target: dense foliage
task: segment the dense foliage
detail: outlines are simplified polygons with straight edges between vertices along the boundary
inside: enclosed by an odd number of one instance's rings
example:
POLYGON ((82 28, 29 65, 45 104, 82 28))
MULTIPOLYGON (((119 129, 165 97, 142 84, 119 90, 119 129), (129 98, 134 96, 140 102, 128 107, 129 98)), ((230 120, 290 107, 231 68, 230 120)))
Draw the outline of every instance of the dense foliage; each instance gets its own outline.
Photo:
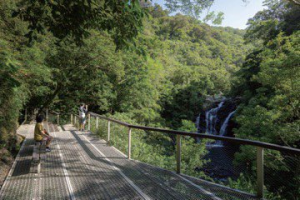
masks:
MULTIPOLYGON (((230 28, 214 28, 203 24, 191 17, 181 15, 171 16, 159 6, 148 7, 149 17, 143 20, 144 29, 136 38, 130 37, 134 44, 127 44, 127 48, 116 51, 119 44, 114 36, 117 32, 106 27, 98 27, 91 23, 84 29, 82 24, 72 25, 69 33, 60 31, 69 31, 58 28, 62 22, 56 12, 60 12, 63 6, 42 1, 21 1, 16 4, 12 1, 1 2, 1 57, 1 97, 1 119, 0 123, 1 131, 1 145, 10 146, 8 138, 13 138, 19 114, 27 107, 29 114, 35 107, 41 110, 48 108, 64 113, 71 112, 77 112, 77 107, 80 102, 88 103, 90 109, 99 113, 113 115, 121 119, 131 119, 140 124, 163 127, 179 128, 193 131, 191 122, 201 109, 199 105, 207 96, 215 93, 226 92, 230 91, 230 77, 242 64, 245 55, 252 45, 243 45, 243 36, 244 32, 230 28), (32 10, 43 15, 39 18, 32 10), (49 9, 55 12, 49 14, 49 9), (16 17, 10 16, 17 13, 16 17)), ((172 168, 166 157, 166 152, 173 152, 169 154, 169 158, 174 157, 173 153, 175 139, 156 133, 143 135, 148 147, 138 158, 142 160, 147 159, 146 154, 152 151, 156 140, 166 141, 162 147, 166 149, 157 155, 160 165, 166 168, 172 168)), ((205 163, 196 155, 192 157, 184 156, 186 171, 197 173, 192 170, 205 163)), ((188 150, 186 155, 200 148, 190 139, 183 142, 188 150)), ((73 3, 68 12, 76 12, 78 5, 73 3)), ((198 155, 202 157, 205 153, 203 146, 198 155)), ((84 23, 85 18, 73 23, 84 23)))
POLYGON ((89 30, 93 29, 109 31, 117 46, 118 47, 122 47, 136 36, 142 26, 142 19, 144 18, 145 12, 144 8, 140 6, 139 1, 129 1, 107 0, 100 1, 96 0, 76 1, 62 0, 60 1, 22 0, 18 2, 18 8, 13 13, 14 16, 19 16, 24 21, 28 22, 28 27, 29 29, 27 35, 30 39, 30 40, 37 39, 37 33, 45 34, 48 30, 57 38, 63 41, 74 41, 78 44, 82 43, 84 38, 87 38, 90 34, 89 30))
MULTIPOLYGON (((252 139, 300 148, 300 95, 300 45, 300 6, 283 1, 269 0, 265 2, 269 8, 256 14, 249 22, 249 26, 246 31, 231 28, 211 27, 192 17, 179 14, 171 16, 158 5, 149 6, 149 2, 142 3, 122 1, 10 1, 0 1, 0 146, 10 147, 14 139, 18 118, 26 108, 30 111, 37 107, 40 111, 47 108, 65 113, 76 112, 80 102, 88 103, 90 110, 126 121, 143 125, 156 126, 188 131, 195 131, 193 124, 196 115, 205 109, 203 105, 208 96, 226 94, 241 99, 235 119, 238 125, 235 130, 235 136, 243 138, 252 139)), ((159 133, 139 132, 134 139, 133 155, 137 159, 169 169, 174 169, 174 150, 175 138, 159 133)), ((273 152, 268 152, 267 169, 271 178, 266 183, 269 197, 275 199, 292 199, 290 195, 299 194, 299 187, 290 183, 300 183, 299 170, 290 172, 291 165, 286 156, 273 152), (282 173, 291 179, 275 184, 270 184, 282 173), (273 188, 281 188, 277 192, 273 188)), ((193 138, 183 140, 183 172, 203 177, 203 173, 196 171, 209 161, 204 159, 207 152, 204 145, 196 144, 193 138)), ((249 163, 245 172, 239 179, 229 181, 232 187, 253 190, 255 177, 251 175, 255 168, 255 150, 242 146, 235 157, 235 163, 249 163)), ((124 143, 123 134, 112 140, 116 146, 124 143)), ((208 8, 212 1, 204 1, 203 8, 208 8)), ((167 1, 176 9, 184 9, 175 6, 174 1, 167 1)), ((115 127, 116 133, 122 131, 115 127)), ((124 144, 120 149, 126 151, 124 144)), ((299 169, 300 163, 296 163, 299 169)))
MULTIPOLYGON (((283 1, 267 1, 268 5, 268 9, 258 13, 250 20, 245 37, 247 41, 259 40, 256 50, 247 56, 246 60, 242 67, 237 73, 232 90, 232 94, 242 98, 242 102, 238 108, 236 119, 238 126, 235 131, 237 137, 263 141, 298 148, 300 148, 300 74, 300 34, 299 30, 300 24, 300 7, 283 1)), ((266 169, 268 178, 266 182, 267 189, 273 193, 268 197, 274 199, 298 199, 294 196, 300 196, 299 189, 300 174, 298 170, 292 170, 300 167, 299 158, 294 160, 292 155, 278 154, 278 152, 271 151, 266 153, 266 169), (284 178, 279 178, 282 174, 286 174, 284 178)), ((249 175, 255 164, 255 153, 248 147, 244 147, 237 157, 237 162, 253 162, 249 167, 249 175)))
MULTIPOLYGON (((3 64, 11 69, 1 70, 9 85, 1 87, 3 92, 13 88, 18 91, 16 95, 23 94, 24 98, 15 97, 19 102, 20 106, 14 106, 16 114, 23 107, 32 108, 43 108, 51 106, 62 111, 69 111, 77 106, 79 102, 86 102, 94 111, 113 114, 117 112, 129 113, 141 123, 149 123, 158 122, 175 127, 180 127, 180 120, 185 119, 192 120, 199 111, 198 103, 207 95, 211 95, 217 92, 224 92, 230 90, 230 76, 241 66, 245 53, 250 47, 243 46, 242 31, 229 28, 212 28, 190 17, 179 15, 171 17, 157 5, 148 9, 151 16, 143 22, 144 30, 134 41, 138 48, 130 48, 126 50, 115 51, 117 44, 112 36, 111 32, 90 27, 87 31, 89 36, 82 38, 82 43, 79 47, 76 41, 72 43, 74 35, 64 34, 64 37, 58 37, 56 31, 49 28, 50 33, 45 29, 42 34, 35 30, 36 39, 28 43, 27 33, 32 26, 25 17, 25 22, 19 19, 9 17, 19 7, 13 3, 2 3, 2 39, 5 52, 3 54, 9 62, 2 59, 3 64), (13 77, 5 76, 9 72, 13 77), (189 98, 191 93, 195 98, 189 98), (161 113, 165 120, 160 115, 161 113)), ((22 2, 21 5, 25 4, 27 10, 31 10, 37 3, 22 2)), ((52 6, 56 10, 58 5, 47 5, 45 7, 52 6)), ((3 108, 11 108, 2 103, 3 108)), ((14 95, 10 92, 4 92, 8 95, 14 95)), ((2 95, 3 99, 11 99, 2 95)), ((26 16, 22 13, 21 19, 26 16)), ((42 18, 38 20, 48 20, 42 18)))

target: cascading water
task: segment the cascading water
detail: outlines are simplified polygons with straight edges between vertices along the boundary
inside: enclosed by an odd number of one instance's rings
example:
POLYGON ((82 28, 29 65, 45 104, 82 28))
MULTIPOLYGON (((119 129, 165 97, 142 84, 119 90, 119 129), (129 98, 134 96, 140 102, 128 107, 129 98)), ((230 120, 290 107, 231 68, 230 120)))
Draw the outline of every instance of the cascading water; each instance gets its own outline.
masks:
MULTIPOLYGON (((233 144, 228 142, 224 142, 220 140, 214 140, 213 142, 209 142, 200 138, 196 138, 197 143, 201 143, 206 146, 207 154, 205 155, 205 159, 210 160, 201 170, 203 170, 205 174, 219 181, 224 180, 228 177, 234 177, 235 172, 239 170, 234 168, 233 161, 235 152, 237 151, 237 147, 233 144)), ((224 136, 233 136, 230 130, 234 124, 231 120, 235 112, 236 106, 235 100, 229 99, 222 99, 220 103, 215 107, 210 109, 205 112, 200 113, 196 120, 196 126, 198 130, 198 133, 204 133, 213 135, 224 136)), ((215 103, 210 101, 209 103, 215 103)))
MULTIPOLYGON (((225 119, 224 117, 224 113, 220 113, 220 111, 225 109, 226 110, 227 109, 222 107, 224 107, 224 102, 226 101, 223 101, 219 103, 217 107, 211 109, 205 112, 205 132, 208 134, 215 135, 224 136, 227 134, 227 130, 229 122, 233 115, 234 115, 235 111, 230 112, 226 117, 225 119), (223 116, 223 119, 218 117, 223 116), (223 121, 222 125, 221 121, 223 121)), ((201 122, 203 121, 204 122, 204 119, 199 115, 196 120, 196 124, 199 133, 204 132, 204 124, 201 127, 201 122)), ((208 147, 223 147, 223 145, 222 141, 216 141, 207 144, 208 147)))
POLYGON ((208 111, 207 110, 205 114, 206 120, 205 118, 206 122, 206 133, 214 135, 218 134, 217 133, 216 129, 215 127, 218 121, 218 112, 222 107, 224 103, 223 101, 218 104, 218 107, 212 109, 208 111))
POLYGON ((198 132, 200 132, 200 124, 201 116, 199 113, 199 115, 196 119, 196 123, 195 124, 197 128, 198 132))
MULTIPOLYGON (((227 132, 227 129, 229 121, 236 111, 232 111, 226 118, 224 122, 221 127, 220 131, 219 136, 225 136, 227 132)), ((217 141, 216 144, 219 145, 223 146, 223 142, 221 141, 217 141)))
POLYGON ((222 136, 226 135, 227 131, 227 127, 230 119, 231 119, 232 115, 237 111, 234 111, 230 113, 227 117, 222 125, 220 130, 220 134, 218 135, 222 136))

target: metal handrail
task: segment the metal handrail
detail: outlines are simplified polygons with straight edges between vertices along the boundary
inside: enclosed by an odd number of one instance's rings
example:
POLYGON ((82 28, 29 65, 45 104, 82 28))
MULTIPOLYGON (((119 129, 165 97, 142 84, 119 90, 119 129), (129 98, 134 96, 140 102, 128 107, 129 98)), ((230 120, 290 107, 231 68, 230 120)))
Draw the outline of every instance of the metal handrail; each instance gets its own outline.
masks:
POLYGON ((90 112, 91 116, 99 117, 99 118, 111 121, 127 127, 136 129, 152 131, 161 132, 178 135, 196 137, 208 139, 222 140, 223 141, 241 144, 246 145, 250 145, 258 147, 266 148, 279 151, 291 153, 298 155, 300 155, 300 149, 284 146, 269 143, 252 140, 238 138, 228 137, 213 135, 204 134, 192 132, 179 131, 159 128, 136 125, 129 124, 121 121, 106 117, 100 115, 92 112, 90 112))
MULTIPOLYGON (((176 135, 176 164, 177 168, 176 170, 179 175, 181 172, 181 136, 188 136, 202 138, 218 140, 240 144, 247 145, 256 146, 256 163, 257 183, 257 187, 256 196, 259 198, 264 198, 264 149, 269 149, 276 150, 282 152, 291 153, 297 156, 300 156, 300 149, 284 146, 263 142, 245 139, 229 137, 220 136, 204 134, 166 129, 136 125, 134 125, 114 119, 91 112, 88 112, 88 130, 91 130, 91 116, 96 118, 96 128, 98 128, 98 118, 103 119, 108 122, 107 129, 107 142, 110 143, 110 127, 112 122, 119 124, 128 128, 128 159, 131 159, 131 133, 132 129, 136 129, 143 130, 161 132, 169 134, 176 135)), ((80 116, 71 114, 71 123, 76 122, 76 117, 80 116)))
POLYGON ((96 117, 100 117, 98 118, 104 119, 108 121, 111 121, 124 126, 128 127, 132 126, 134 126, 129 124, 125 122, 124 122, 114 119, 99 115, 99 114, 91 112, 89 112, 90 115, 96 117))
POLYGON ((60 115, 60 113, 52 110, 48 112, 58 115, 60 115))

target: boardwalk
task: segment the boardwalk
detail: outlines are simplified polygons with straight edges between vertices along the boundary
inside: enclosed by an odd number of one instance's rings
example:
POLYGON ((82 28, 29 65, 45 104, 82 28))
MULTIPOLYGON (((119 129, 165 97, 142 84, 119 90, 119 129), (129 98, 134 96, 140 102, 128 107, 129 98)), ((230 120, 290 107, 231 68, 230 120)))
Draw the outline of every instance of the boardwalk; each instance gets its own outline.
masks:
POLYGON ((37 175, 35 167, 32 163, 33 139, 33 134, 34 124, 30 125, 24 125, 19 128, 18 133, 27 137, 9 175, 0 192, 0 199, 14 200, 19 199, 129 199, 212 199, 216 200, 223 199, 254 199, 252 196, 240 193, 233 190, 188 177, 175 174, 175 173, 132 160, 128 160, 126 156, 113 147, 107 145, 107 143, 89 132, 83 132, 77 131, 72 125, 66 125, 62 127, 58 127, 52 124, 45 124, 51 135, 55 138, 51 146, 53 150, 47 154, 46 159, 42 164, 41 173, 37 175))

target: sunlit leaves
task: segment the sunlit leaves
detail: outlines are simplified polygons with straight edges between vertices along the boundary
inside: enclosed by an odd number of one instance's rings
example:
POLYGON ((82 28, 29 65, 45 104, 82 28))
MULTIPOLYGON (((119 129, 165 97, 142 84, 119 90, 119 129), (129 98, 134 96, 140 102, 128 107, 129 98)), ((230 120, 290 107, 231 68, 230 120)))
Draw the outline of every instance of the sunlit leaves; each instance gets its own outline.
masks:
POLYGON ((14 13, 29 24, 29 31, 27 35, 31 40, 37 40, 37 33, 45 34, 46 30, 50 32, 56 37, 62 41, 69 37, 71 37, 77 44, 82 45, 83 40, 89 36, 91 29, 105 30, 110 31, 117 47, 117 48, 127 46, 129 41, 136 37, 142 26, 142 20, 145 15, 145 9, 141 7, 138 1, 129 1, 107 0, 99 1, 95 0, 83 1, 55 0, 49 0, 45 1, 39 0, 32 0, 28 1, 21 1, 18 8, 14 13))

